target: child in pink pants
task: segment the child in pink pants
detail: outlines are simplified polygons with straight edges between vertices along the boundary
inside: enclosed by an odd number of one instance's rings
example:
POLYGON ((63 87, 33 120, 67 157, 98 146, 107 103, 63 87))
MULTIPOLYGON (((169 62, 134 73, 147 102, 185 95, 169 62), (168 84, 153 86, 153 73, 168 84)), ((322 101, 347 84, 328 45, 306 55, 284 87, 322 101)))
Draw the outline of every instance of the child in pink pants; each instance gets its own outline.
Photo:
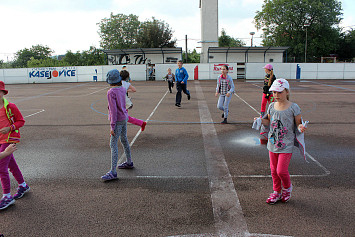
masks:
POLYGON ((295 130, 296 129, 303 133, 306 129, 302 124, 301 110, 297 104, 289 101, 290 90, 288 81, 282 78, 275 81, 270 88, 276 101, 270 104, 267 113, 267 117, 262 119, 262 124, 270 127, 267 146, 269 154, 271 174, 273 181, 273 188, 274 192, 270 194, 268 199, 265 201, 269 204, 274 204, 279 201, 286 202, 290 201, 293 186, 292 186, 288 169, 294 147, 294 142, 296 137, 295 130))
POLYGON ((15 202, 15 199, 21 198, 24 194, 30 190, 29 186, 26 183, 12 153, 16 150, 16 145, 13 144, 20 142, 20 133, 19 128, 23 126, 25 122, 22 115, 16 105, 7 101, 4 97, 8 92, 5 88, 4 82, 0 81, 0 153, 0 175, 1 183, 3 191, 3 196, 0 201, 0 210, 7 208, 15 202), (16 193, 13 197, 11 194, 10 185, 9 169, 11 173, 12 173, 19 185, 16 193))

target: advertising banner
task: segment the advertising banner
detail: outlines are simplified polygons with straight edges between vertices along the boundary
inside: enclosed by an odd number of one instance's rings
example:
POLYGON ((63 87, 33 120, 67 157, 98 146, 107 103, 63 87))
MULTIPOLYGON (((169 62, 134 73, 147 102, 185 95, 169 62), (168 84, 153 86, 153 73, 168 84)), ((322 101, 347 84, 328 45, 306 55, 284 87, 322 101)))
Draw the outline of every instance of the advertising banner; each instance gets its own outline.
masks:
POLYGON ((77 82, 77 67, 49 67, 47 68, 32 68, 28 69, 28 73, 29 83, 40 83, 61 82, 77 82))
POLYGON ((230 64, 223 63, 221 64, 214 64, 213 73, 216 74, 221 74, 220 70, 221 68, 221 66, 226 65, 228 66, 229 70, 229 72, 227 73, 232 74, 234 73, 234 67, 229 65, 230 64))

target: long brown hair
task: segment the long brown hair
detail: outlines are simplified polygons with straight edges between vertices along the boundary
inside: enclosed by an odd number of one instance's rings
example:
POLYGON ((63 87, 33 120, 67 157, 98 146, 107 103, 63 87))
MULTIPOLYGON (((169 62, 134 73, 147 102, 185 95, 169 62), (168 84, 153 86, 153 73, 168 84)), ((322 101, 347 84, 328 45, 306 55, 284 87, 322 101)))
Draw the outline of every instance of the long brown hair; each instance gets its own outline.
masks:
POLYGON ((289 90, 285 88, 286 92, 288 93, 287 95, 287 99, 289 102, 290 96, 290 90, 289 90))
POLYGON ((271 69, 270 72, 270 76, 268 82, 268 86, 270 87, 272 83, 272 78, 273 80, 274 74, 273 69, 271 69))

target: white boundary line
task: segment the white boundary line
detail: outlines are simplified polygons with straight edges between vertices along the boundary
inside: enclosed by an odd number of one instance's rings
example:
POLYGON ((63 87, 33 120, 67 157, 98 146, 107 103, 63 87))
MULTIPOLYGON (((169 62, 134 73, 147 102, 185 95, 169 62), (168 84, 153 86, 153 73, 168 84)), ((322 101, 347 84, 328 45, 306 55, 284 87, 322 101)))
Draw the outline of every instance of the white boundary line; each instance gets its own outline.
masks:
POLYGON ((247 102, 236 93, 234 93, 235 95, 247 105, 258 114, 261 115, 260 112, 259 112, 247 102))
POLYGON ((247 225, 233 181, 219 140, 217 134, 214 124, 205 122, 213 122, 209 109, 199 82, 195 83, 196 96, 198 100, 198 106, 200 117, 205 153, 206 166, 211 194, 211 198, 214 217, 215 227, 218 236, 247 236, 249 233, 247 225))
POLYGON ((344 90, 348 91, 355 92, 355 90, 343 87, 332 85, 327 84, 313 81, 308 81, 311 83, 315 84, 322 85, 335 88, 338 89, 344 90))
POLYGON ((321 168, 322 168, 322 169, 325 173, 326 174, 322 176, 328 176, 330 173, 330 171, 326 168, 312 156, 307 152, 306 151, 306 155, 321 168))
MULTIPOLYGON (((90 96, 90 95, 95 94, 99 92, 109 88, 110 87, 106 87, 101 89, 100 89, 87 94, 81 95, 70 95, 66 96, 62 95, 64 96, 58 95, 59 96, 51 95, 44 95, 44 97, 49 98, 63 98, 61 97, 71 98, 90 96)), ((29 97, 23 97, 19 96, 18 98, 17 96, 11 97, 11 96, 7 98, 16 99, 27 98, 29 97)))
MULTIPOLYGON (((183 235, 167 236, 170 237, 213 237, 222 236, 220 235, 213 234, 209 233, 205 233, 207 234, 199 234, 183 235)), ((245 237, 293 237, 291 236, 278 235, 264 234, 246 233, 245 237)), ((235 236, 237 235, 233 235, 231 236, 235 236)), ((230 236, 225 236, 228 237, 230 236)))
POLYGON ((30 117, 40 113, 45 112, 45 110, 43 109, 39 111, 26 116, 23 117, 25 118, 30 117))
MULTIPOLYGON (((160 100, 156 106, 146 120, 147 124, 149 123, 149 119, 153 116, 159 106, 162 102, 166 96, 168 92, 167 90, 166 92, 160 100)), ((135 136, 132 140, 130 144, 130 147, 132 147, 134 143, 141 133, 142 132, 140 128, 139 130, 135 136)), ((119 163, 123 162, 123 160, 124 160, 126 156, 125 157, 125 153, 123 153, 120 158, 118 162, 119 163)), ((143 175, 142 177, 144 177, 143 175)))
MULTIPOLYGON (((306 155, 320 167, 325 173, 326 174, 318 175, 293 175, 293 177, 317 177, 328 176, 330 173, 331 172, 327 169, 319 162, 307 152, 306 151, 306 155)), ((246 101, 242 98, 236 93, 234 94, 240 99, 253 110, 260 115, 260 113, 252 106, 246 101)), ((251 177, 249 178, 264 177, 269 177, 271 176, 261 175, 245 175, 240 176, 235 176, 238 177, 244 178, 251 177)))
POLYGON ((27 97, 23 97, 23 98, 16 101, 14 102, 17 103, 30 100, 46 96, 53 94, 55 94, 63 91, 68 90, 79 87, 84 86, 93 82, 89 82, 87 83, 81 84, 69 87, 63 88, 50 92, 44 93, 37 95, 27 97))
MULTIPOLYGON (((342 92, 336 93, 337 92, 330 93, 324 92, 326 93, 318 92, 298 92, 292 91, 292 94, 304 94, 308 95, 306 94, 313 95, 315 94, 320 95, 345 95, 354 94, 354 92, 350 91, 346 93, 340 93, 342 92)), ((263 88, 264 87, 255 84, 251 84, 259 88, 263 88)), ((304 80, 303 82, 305 82, 304 80)))

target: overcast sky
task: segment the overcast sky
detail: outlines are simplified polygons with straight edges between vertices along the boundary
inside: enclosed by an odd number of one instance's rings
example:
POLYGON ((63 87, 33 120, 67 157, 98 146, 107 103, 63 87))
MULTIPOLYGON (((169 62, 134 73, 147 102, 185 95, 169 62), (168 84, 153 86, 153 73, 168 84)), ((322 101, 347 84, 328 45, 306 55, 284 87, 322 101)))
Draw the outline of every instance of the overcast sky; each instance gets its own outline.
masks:
MULTIPOLYGON (((14 53, 23 48, 29 48, 33 45, 41 44, 49 47, 55 51, 54 55, 65 54, 67 50, 76 51, 88 50, 90 46, 99 47, 98 23, 102 19, 110 16, 111 11, 115 14, 121 13, 138 15, 141 22, 153 16, 168 23, 173 30, 179 47, 185 47, 184 37, 188 34, 188 48, 192 49, 199 46, 200 34, 200 17, 199 0, 81 0, 0 0, 0 17, 1 25, 0 48, 0 59, 11 60, 14 53)), ((256 11, 261 10, 263 0, 219 0, 219 33, 223 27, 229 35, 243 40, 250 46, 250 37, 249 32, 255 31, 254 44, 259 45, 261 41, 260 36, 262 32, 255 29, 253 21, 256 11)), ((342 5, 344 14, 341 26, 350 26, 355 27, 355 0, 343 0, 342 5)))

